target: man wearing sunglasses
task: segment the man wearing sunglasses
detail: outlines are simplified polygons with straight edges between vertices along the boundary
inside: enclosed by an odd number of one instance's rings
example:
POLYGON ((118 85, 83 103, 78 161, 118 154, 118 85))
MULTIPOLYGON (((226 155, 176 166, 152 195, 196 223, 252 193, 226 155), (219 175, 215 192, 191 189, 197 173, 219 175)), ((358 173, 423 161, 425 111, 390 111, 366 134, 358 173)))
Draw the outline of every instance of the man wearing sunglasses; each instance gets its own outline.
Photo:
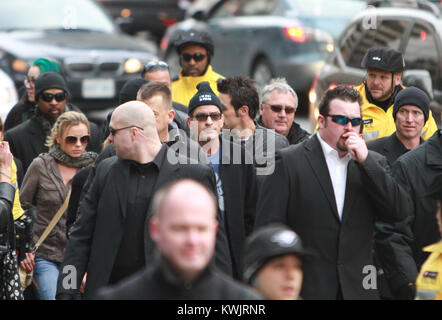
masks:
MULTIPOLYGON (((295 146, 290 146, 277 152, 275 170, 274 174, 265 177, 258 198, 255 228, 275 222, 284 223, 295 231, 303 240, 304 245, 317 252, 317 258, 304 264, 304 279, 301 295, 304 299, 379 299, 377 285, 367 284, 367 268, 371 268, 372 277, 377 277, 373 270, 373 246, 376 220, 391 222, 401 221, 410 215, 411 200, 403 189, 395 182, 386 169, 388 163, 384 157, 373 151, 368 151, 361 134, 361 101, 358 92, 351 88, 340 86, 326 92, 319 106, 318 132, 309 139, 295 146)), ((393 261, 397 258, 390 253, 388 261, 393 261)))
POLYGON ((61 73, 59 63, 51 58, 40 58, 35 60, 25 76, 24 85, 20 91, 26 90, 21 96, 20 100, 9 112, 5 121, 5 131, 10 129, 16 126, 30 118, 34 115, 36 105, 35 94, 35 80, 42 74, 48 72, 54 72, 61 73))
POLYGON ((298 104, 298 98, 296 93, 290 85, 289 86, 284 78, 276 78, 263 88, 261 95, 261 103, 260 112, 261 116, 258 120, 259 124, 269 129, 273 129, 278 133, 286 137, 290 144, 297 144, 309 138, 310 133, 303 129, 302 129, 300 125, 294 121, 296 111, 298 104))
POLYGON ((241 279, 242 251, 246 236, 252 231, 255 213, 257 197, 257 189, 255 169, 254 170, 252 155, 247 153, 243 147, 220 135, 224 122, 222 106, 218 97, 212 90, 209 82, 201 82, 198 86, 198 91, 190 101, 188 122, 191 130, 191 137, 199 143, 206 155, 215 173, 217 186, 219 207, 227 232, 227 236, 230 246, 234 278, 241 279))
MULTIPOLYGON (((151 205, 154 194, 163 186, 180 178, 193 179, 201 183, 212 192, 216 193, 215 177, 210 167, 202 164, 175 165, 168 162, 169 147, 161 142, 158 134, 154 112, 141 101, 130 101, 117 107, 113 112, 110 123, 110 141, 114 144, 116 155, 103 161, 97 166, 94 179, 80 205, 78 218, 70 235, 61 268, 62 271, 65 266, 74 266, 76 270, 74 281, 78 287, 66 286, 65 274, 60 273, 58 280, 57 299, 73 299, 86 272, 87 276, 84 295, 85 300, 91 298, 99 288, 116 283, 153 263, 156 251, 148 226, 153 214, 151 205)), ((219 226, 216 233, 215 264, 224 272, 231 274, 229 251, 223 226, 219 226)), ((217 222, 221 221, 220 213, 216 213, 217 222)))
MULTIPOLYGON (((78 108, 68 103, 67 102, 69 91, 65 81, 61 75, 55 72, 45 72, 35 80, 35 95, 36 107, 34 116, 17 126, 9 130, 5 134, 5 140, 9 142, 13 154, 22 161, 24 172, 26 172, 33 159, 41 153, 49 151, 45 144, 46 138, 50 133, 52 126, 60 115, 67 111, 73 111, 82 112, 78 108)), ((101 152, 101 134, 96 124, 90 122, 91 134, 91 140, 87 147, 87 151, 101 152)))
MULTIPOLYGON (((364 138, 366 142, 376 139, 389 136, 396 130, 395 123, 392 115, 393 111, 393 103, 396 96, 404 87, 401 84, 402 74, 405 69, 405 62, 401 52, 389 48, 373 47, 368 49, 360 65, 367 71, 364 82, 356 88, 363 100, 362 109, 362 115, 364 122, 364 138)), ((424 140, 429 139, 438 128, 430 111, 428 120, 422 130, 422 136, 424 140)))
POLYGON ((173 79, 172 84, 172 100, 184 105, 188 106, 190 100, 197 92, 196 88, 197 84, 203 81, 208 81, 213 91, 218 94, 216 83, 220 79, 225 78, 212 70, 210 62, 214 55, 214 49, 213 40, 207 32, 192 29, 190 30, 181 30, 176 33, 171 41, 173 42, 179 56, 179 62, 182 69, 177 78, 173 79))

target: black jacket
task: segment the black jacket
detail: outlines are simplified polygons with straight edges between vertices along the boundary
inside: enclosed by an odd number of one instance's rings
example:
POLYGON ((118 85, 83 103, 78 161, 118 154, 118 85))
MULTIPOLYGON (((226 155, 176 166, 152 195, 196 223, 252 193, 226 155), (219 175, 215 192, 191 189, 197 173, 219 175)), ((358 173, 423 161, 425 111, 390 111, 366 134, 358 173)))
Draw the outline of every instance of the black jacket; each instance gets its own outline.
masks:
POLYGON ((150 266, 143 270, 124 280, 112 287, 100 289, 94 298, 102 300, 209 300, 253 300, 262 299, 259 295, 244 285, 236 282, 227 276, 215 270, 212 266, 208 266, 194 282, 190 283, 185 283, 179 279, 169 263, 161 257, 157 257, 154 265, 150 266))
POLYGON ((435 216, 436 210, 436 200, 428 196, 431 191, 429 188, 442 173, 442 131, 438 129, 432 137, 416 148, 406 153, 395 162, 392 167, 392 174, 399 184, 405 187, 409 192, 414 203, 414 209, 411 224, 414 237, 412 245, 413 255, 419 269, 428 256, 428 253, 423 252, 422 248, 440 240, 440 237, 435 216))
POLYGON ((4 183, 0 183, 0 262, 3 256, 2 254, 15 249, 15 232, 14 221, 12 213, 12 206, 14 201, 15 193, 15 188, 11 184, 3 182, 4 183))
MULTIPOLYGON (((294 121, 293 121, 292 125, 286 137, 289 142, 290 145, 298 144, 299 143, 310 138, 310 133, 303 129, 302 129, 300 125, 294 121)), ((262 121, 262 117, 260 116, 257 121, 258 124, 264 127, 264 125, 262 121)))
POLYGON ((364 271, 367 266, 374 265, 372 253, 376 219, 388 222, 401 221, 410 215, 410 200, 405 191, 396 184, 385 168, 388 167, 387 160, 376 152, 369 151, 367 158, 364 163, 360 164, 353 160, 348 163, 345 202, 341 220, 338 214, 332 183, 322 148, 316 135, 300 144, 283 149, 277 153, 275 173, 265 179, 258 198, 256 222, 255 226, 259 227, 274 222, 284 223, 298 233, 305 246, 315 251, 317 258, 303 264, 304 278, 301 295, 305 299, 336 299, 340 290, 344 299, 378 299, 377 289, 364 289, 363 285, 365 276, 364 271))
POLYGON ((222 162, 220 166, 220 176, 224 197, 224 203, 226 230, 232 256, 234 278, 238 279, 242 278, 241 267, 242 269, 242 257, 245 239, 252 231, 254 223, 257 199, 257 186, 255 169, 252 162, 246 163, 246 151, 241 145, 233 143, 227 139, 223 139, 220 135, 220 142, 222 150, 222 162), (235 154, 239 155, 238 159, 235 159, 235 154), (240 164, 234 161, 240 159, 240 164))
MULTIPOLYGON (((111 157, 101 162, 97 167, 93 182, 80 204, 78 219, 74 225, 66 248, 61 270, 67 265, 75 266, 76 270, 77 289, 80 286, 84 273, 88 273, 84 297, 88 300, 100 287, 107 286, 123 235, 128 196, 130 161, 120 159, 116 157, 111 157)), ((205 185, 216 194, 215 177, 211 168, 203 164, 171 165, 164 156, 161 167, 153 192, 157 190, 166 184, 181 178, 189 178, 197 180, 205 185)), ((221 219, 218 215, 220 225, 218 229, 215 262, 222 271, 231 274, 231 264, 227 241, 221 219)), ((149 210, 146 216, 144 244, 145 260, 147 264, 152 261, 154 244, 150 237, 148 230, 148 224, 152 214, 149 210)), ((76 289, 63 287, 64 276, 61 272, 58 281, 57 296, 75 296, 76 289)), ((168 147, 163 145, 167 151, 168 147)))
MULTIPOLYGON (((396 133, 395 131, 392 135, 373 140, 367 143, 367 148, 371 150, 375 151, 385 156, 391 165, 402 155, 409 151, 402 143, 397 137, 396 133)), ((423 141, 421 138, 421 144, 423 141)))
MULTIPOLYGON (((407 284, 414 283, 418 273, 412 253, 411 246, 413 236, 409 224, 411 217, 399 223, 391 224, 379 221, 376 226, 377 237, 382 241, 377 241, 375 255, 377 266, 382 267, 384 272, 378 276, 378 287, 382 298, 389 299, 393 298, 402 299, 414 299, 413 287, 407 284), (385 253, 382 259, 378 256, 378 251, 385 253)), ((374 140, 367 143, 367 148, 377 152, 385 156, 391 165, 402 155, 409 151, 401 142, 397 137, 396 132, 392 135, 374 140)))
MULTIPOLYGON (((47 136, 42 124, 37 120, 37 116, 34 116, 17 126, 9 130, 5 134, 5 140, 9 142, 10 148, 13 155, 21 160, 23 167, 24 175, 33 160, 35 158, 41 153, 48 152, 48 147, 45 146, 46 138, 47 136)), ((91 139, 86 148, 87 151, 93 151, 99 153, 101 150, 101 135, 100 131, 95 123, 90 122, 91 135, 91 139)))
POLYGON ((17 103, 13 107, 9 112, 6 118, 5 123, 5 131, 6 131, 18 125, 34 116, 35 112, 36 104, 29 101, 26 91, 17 103))

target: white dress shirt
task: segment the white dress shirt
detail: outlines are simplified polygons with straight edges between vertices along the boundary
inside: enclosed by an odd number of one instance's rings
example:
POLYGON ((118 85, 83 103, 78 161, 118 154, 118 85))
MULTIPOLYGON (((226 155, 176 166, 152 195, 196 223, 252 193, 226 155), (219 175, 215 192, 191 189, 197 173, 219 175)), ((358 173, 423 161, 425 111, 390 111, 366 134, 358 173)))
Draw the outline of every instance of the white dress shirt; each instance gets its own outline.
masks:
POLYGON ((342 214, 344 206, 346 187, 347 171, 348 163, 352 158, 348 152, 344 157, 340 158, 338 152, 325 142, 321 138, 318 131, 317 136, 322 148, 326 161, 331 180, 333 187, 336 203, 337 208, 340 219, 342 220, 342 214))

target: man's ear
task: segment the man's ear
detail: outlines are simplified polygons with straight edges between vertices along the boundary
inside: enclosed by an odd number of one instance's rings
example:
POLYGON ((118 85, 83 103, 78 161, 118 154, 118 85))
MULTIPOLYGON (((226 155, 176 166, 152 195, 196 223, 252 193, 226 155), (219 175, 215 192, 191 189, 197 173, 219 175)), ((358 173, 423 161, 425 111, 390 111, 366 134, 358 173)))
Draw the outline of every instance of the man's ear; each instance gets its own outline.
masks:
POLYGON ((241 106, 238 110, 239 116, 248 116, 249 112, 249 107, 246 105, 241 106))
POLYGON ((395 73, 394 76, 394 85, 396 86, 400 84, 402 77, 402 73, 395 73))
POLYGON ((169 119, 168 124, 171 124, 173 121, 174 120, 175 112, 174 110, 170 110, 169 109, 168 114, 169 119))
POLYGON ((318 127, 318 129, 324 128, 325 126, 325 121, 326 121, 324 116, 321 114, 319 114, 318 117, 317 121, 318 127))
POLYGON ((149 222, 149 233, 153 241, 156 243, 159 241, 158 224, 158 218, 154 217, 153 216, 149 222))

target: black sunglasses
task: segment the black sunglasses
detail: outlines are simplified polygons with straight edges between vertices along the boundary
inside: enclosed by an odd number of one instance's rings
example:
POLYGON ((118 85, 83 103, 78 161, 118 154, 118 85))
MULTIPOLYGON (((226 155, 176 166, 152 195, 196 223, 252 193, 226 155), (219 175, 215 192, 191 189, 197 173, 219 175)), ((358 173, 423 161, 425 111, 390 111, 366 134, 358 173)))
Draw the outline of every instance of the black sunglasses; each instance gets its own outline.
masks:
POLYGON ((51 102, 54 97, 56 101, 59 102, 63 101, 66 99, 66 95, 64 92, 60 92, 55 94, 44 92, 41 96, 42 100, 46 102, 51 102))
POLYGON ((182 55, 181 53, 181 58, 186 62, 190 62, 192 58, 195 62, 199 62, 205 59, 206 57, 206 55, 201 53, 196 53, 192 55, 187 53, 183 53, 182 55))
POLYGON ((123 128, 114 129, 111 127, 109 127, 109 131, 112 136, 115 136, 118 131, 130 128, 135 127, 143 131, 144 131, 144 129, 138 126, 134 125, 129 125, 131 126, 121 127, 123 128))
POLYGON ((325 115, 332 118, 332 121, 336 123, 341 125, 345 125, 349 122, 351 122, 351 125, 354 127, 359 125, 362 123, 362 119, 360 118, 350 118, 346 116, 342 115, 325 115))
POLYGON ((281 105, 269 105, 272 111, 276 113, 280 113, 284 108, 286 114, 291 114, 295 112, 295 108, 294 108, 290 106, 285 106, 285 107, 281 105))
POLYGON ((169 69, 169 65, 166 62, 162 61, 152 61, 150 62, 149 62, 145 65, 144 66, 142 74, 147 73, 157 69, 169 69))
POLYGON ((208 114, 204 113, 199 113, 194 116, 195 119, 199 122, 205 122, 210 117, 213 121, 217 121, 221 119, 221 114, 216 112, 208 114))
POLYGON ((78 140, 82 143, 80 144, 87 144, 89 142, 90 138, 90 136, 88 135, 86 135, 81 137, 71 136, 67 136, 65 139, 66 144, 76 144, 78 140))

